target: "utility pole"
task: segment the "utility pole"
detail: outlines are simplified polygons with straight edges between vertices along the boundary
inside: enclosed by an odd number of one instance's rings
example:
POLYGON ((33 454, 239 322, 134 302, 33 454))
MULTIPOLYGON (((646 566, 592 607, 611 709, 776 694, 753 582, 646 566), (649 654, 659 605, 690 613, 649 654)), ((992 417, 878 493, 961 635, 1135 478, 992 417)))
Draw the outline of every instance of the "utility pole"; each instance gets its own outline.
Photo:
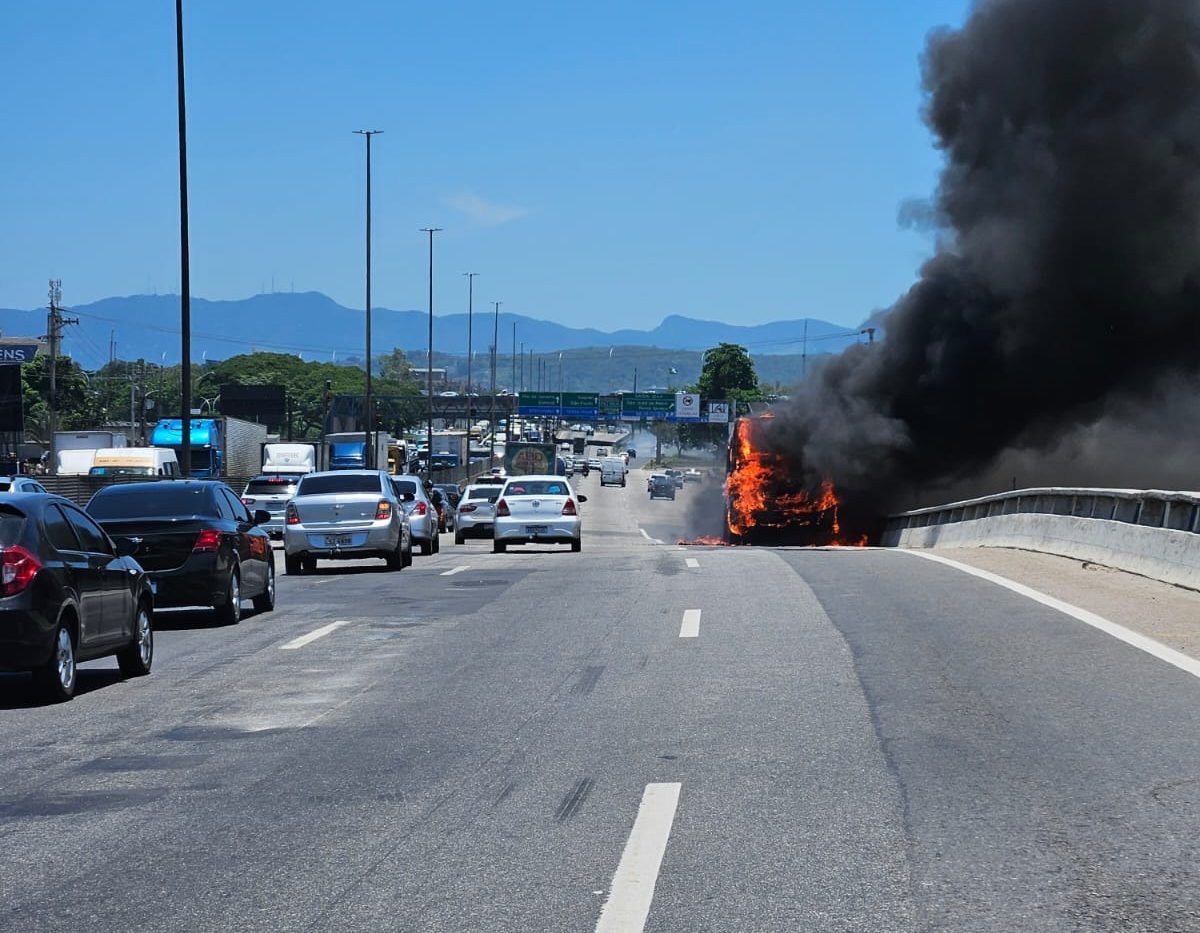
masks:
POLYGON ((524 341, 520 342, 520 360, 519 375, 518 392, 523 391, 525 387, 525 367, 524 363, 525 359, 524 341))
POLYGON ((428 336, 427 359, 427 397, 428 406, 427 437, 427 474, 432 480, 433 434, 433 421, 434 417, 432 352, 433 346, 433 236, 435 232, 440 232, 442 228, 422 228, 421 232, 427 232, 429 241, 428 258, 428 336))
POLYGON ((495 436, 497 427, 496 414, 498 331, 498 318, 501 301, 493 301, 494 311, 494 328, 493 341, 491 347, 491 416, 490 427, 491 439, 489 453, 489 465, 491 465, 495 452, 495 436))
POLYGON ((59 353, 63 326, 78 324, 78 319, 66 319, 62 317, 59 305, 61 300, 61 280, 50 280, 48 293, 49 301, 47 332, 47 338, 49 345, 48 366, 49 382, 49 472, 53 475, 57 473, 56 452, 56 434, 58 426, 57 359, 59 353))
POLYGON ((365 348, 366 364, 364 435, 364 466, 369 469, 376 467, 372 439, 374 412, 372 388, 372 350, 371 263, 371 238, 372 226, 371 203, 371 137, 383 131, 373 130, 355 130, 354 133, 366 137, 366 244, 365 348))
POLYGON ((468 441, 468 465, 470 460, 470 436, 472 425, 472 382, 471 375, 472 371, 473 339, 473 279, 478 273, 462 273, 468 278, 469 286, 468 317, 468 343, 467 366, 467 391, 466 414, 468 441))
POLYGON ((517 324, 514 319, 512 330, 513 330, 512 343, 512 381, 514 393, 518 393, 517 382, 517 324))
POLYGON ((802 380, 806 375, 807 347, 807 339, 808 319, 806 318, 803 323, 802 350, 802 380))
MULTIPOLYGON (((183 477, 191 476, 191 343, 190 320, 190 266, 186 126, 184 48, 182 0, 176 0, 177 79, 179 171, 180 216, 181 300, 180 316, 181 334, 181 456, 180 470, 183 477)), ((144 398, 143 394, 143 437, 144 442, 144 398)))

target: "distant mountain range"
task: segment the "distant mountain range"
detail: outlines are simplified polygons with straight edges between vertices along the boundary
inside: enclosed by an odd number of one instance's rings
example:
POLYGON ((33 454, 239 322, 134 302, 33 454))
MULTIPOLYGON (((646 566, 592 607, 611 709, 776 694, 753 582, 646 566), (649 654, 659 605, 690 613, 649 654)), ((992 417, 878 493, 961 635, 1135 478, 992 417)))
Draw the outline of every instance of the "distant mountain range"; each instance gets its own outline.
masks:
MULTIPOLYGON (((191 300, 193 359, 218 360, 257 350, 294 353, 313 361, 362 362, 365 326, 363 310, 343 307, 321 292, 263 294, 236 301, 191 300)), ((499 316, 499 353, 511 354, 515 322, 517 343, 538 354, 587 347, 654 347, 672 350, 700 351, 724 341, 741 344, 756 356, 775 354, 799 355, 806 347, 809 355, 838 351, 859 339, 854 331, 822 320, 794 320, 747 326, 670 315, 652 330, 576 328, 502 311, 499 316)), ((64 313, 80 322, 64 329, 63 350, 89 370, 106 363, 114 340, 116 358, 179 361, 179 296, 137 295, 111 298, 69 308, 64 313)), ((379 307, 372 312, 372 352, 379 356, 398 346, 419 361, 427 342, 428 315, 418 310, 400 311, 379 307)), ((468 318, 466 313, 434 315, 434 346, 438 354, 466 355, 468 318)), ((45 308, 33 310, 0 309, 0 333, 7 337, 44 335, 46 328, 45 308)), ((496 324, 491 307, 483 306, 475 311, 473 348, 478 355, 487 354, 496 324)))

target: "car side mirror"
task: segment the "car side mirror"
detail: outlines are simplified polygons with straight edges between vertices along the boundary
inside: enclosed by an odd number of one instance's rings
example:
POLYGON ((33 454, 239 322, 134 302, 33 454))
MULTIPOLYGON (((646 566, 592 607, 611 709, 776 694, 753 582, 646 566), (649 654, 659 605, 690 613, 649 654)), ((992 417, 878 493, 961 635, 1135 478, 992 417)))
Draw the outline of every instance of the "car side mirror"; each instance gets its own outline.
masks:
POLYGON ((140 548, 141 538, 118 537, 113 540, 116 555, 119 557, 134 556, 140 548))
POLYGON ((576 496, 580 503, 584 503, 588 501, 588 497, 584 494, 580 494, 576 496))
POLYGON ((268 523, 271 521, 271 513, 265 510, 260 509, 253 512, 253 523, 256 525, 260 525, 268 523))

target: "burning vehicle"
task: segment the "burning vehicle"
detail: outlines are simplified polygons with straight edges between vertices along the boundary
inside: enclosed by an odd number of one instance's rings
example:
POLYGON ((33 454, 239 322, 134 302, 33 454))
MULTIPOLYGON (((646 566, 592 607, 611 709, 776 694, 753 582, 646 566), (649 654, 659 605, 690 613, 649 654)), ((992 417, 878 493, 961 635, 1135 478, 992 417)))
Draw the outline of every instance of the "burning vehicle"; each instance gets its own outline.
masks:
POLYGON ((770 432, 774 422, 774 413, 768 413, 738 419, 728 448, 725 490, 725 543, 814 546, 864 546, 869 538, 864 532, 845 535, 839 515, 842 505, 832 479, 826 477, 813 489, 808 483, 802 465, 791 462, 787 456, 773 449, 770 443, 770 432))

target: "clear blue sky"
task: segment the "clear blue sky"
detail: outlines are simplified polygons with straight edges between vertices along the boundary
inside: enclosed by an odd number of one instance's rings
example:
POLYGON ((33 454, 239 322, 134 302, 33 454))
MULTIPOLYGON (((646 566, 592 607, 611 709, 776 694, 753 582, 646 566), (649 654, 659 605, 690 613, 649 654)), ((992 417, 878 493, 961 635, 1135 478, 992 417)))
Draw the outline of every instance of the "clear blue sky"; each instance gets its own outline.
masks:
MULTIPOLYGON (((744 323, 811 316, 852 326, 905 291, 932 245, 930 235, 902 228, 896 217, 902 201, 931 194, 941 160, 920 118, 919 58, 930 29, 963 22, 968 0, 718 3, 442 3, 185 0, 193 295, 234 299, 271 289, 319 290, 352 307, 363 307, 363 143, 353 128, 385 129, 373 144, 375 225, 374 304, 398 308, 426 306, 425 225, 445 227, 436 244, 436 312, 466 310, 465 270, 478 271, 477 300, 503 299, 506 310, 578 326, 651 327, 669 313, 744 323)), ((174 7, 171 0, 5 2, 0 9, 0 123, 0 307, 32 308, 43 304, 47 277, 62 277, 66 306, 114 295, 176 291, 178 278, 174 7)))

